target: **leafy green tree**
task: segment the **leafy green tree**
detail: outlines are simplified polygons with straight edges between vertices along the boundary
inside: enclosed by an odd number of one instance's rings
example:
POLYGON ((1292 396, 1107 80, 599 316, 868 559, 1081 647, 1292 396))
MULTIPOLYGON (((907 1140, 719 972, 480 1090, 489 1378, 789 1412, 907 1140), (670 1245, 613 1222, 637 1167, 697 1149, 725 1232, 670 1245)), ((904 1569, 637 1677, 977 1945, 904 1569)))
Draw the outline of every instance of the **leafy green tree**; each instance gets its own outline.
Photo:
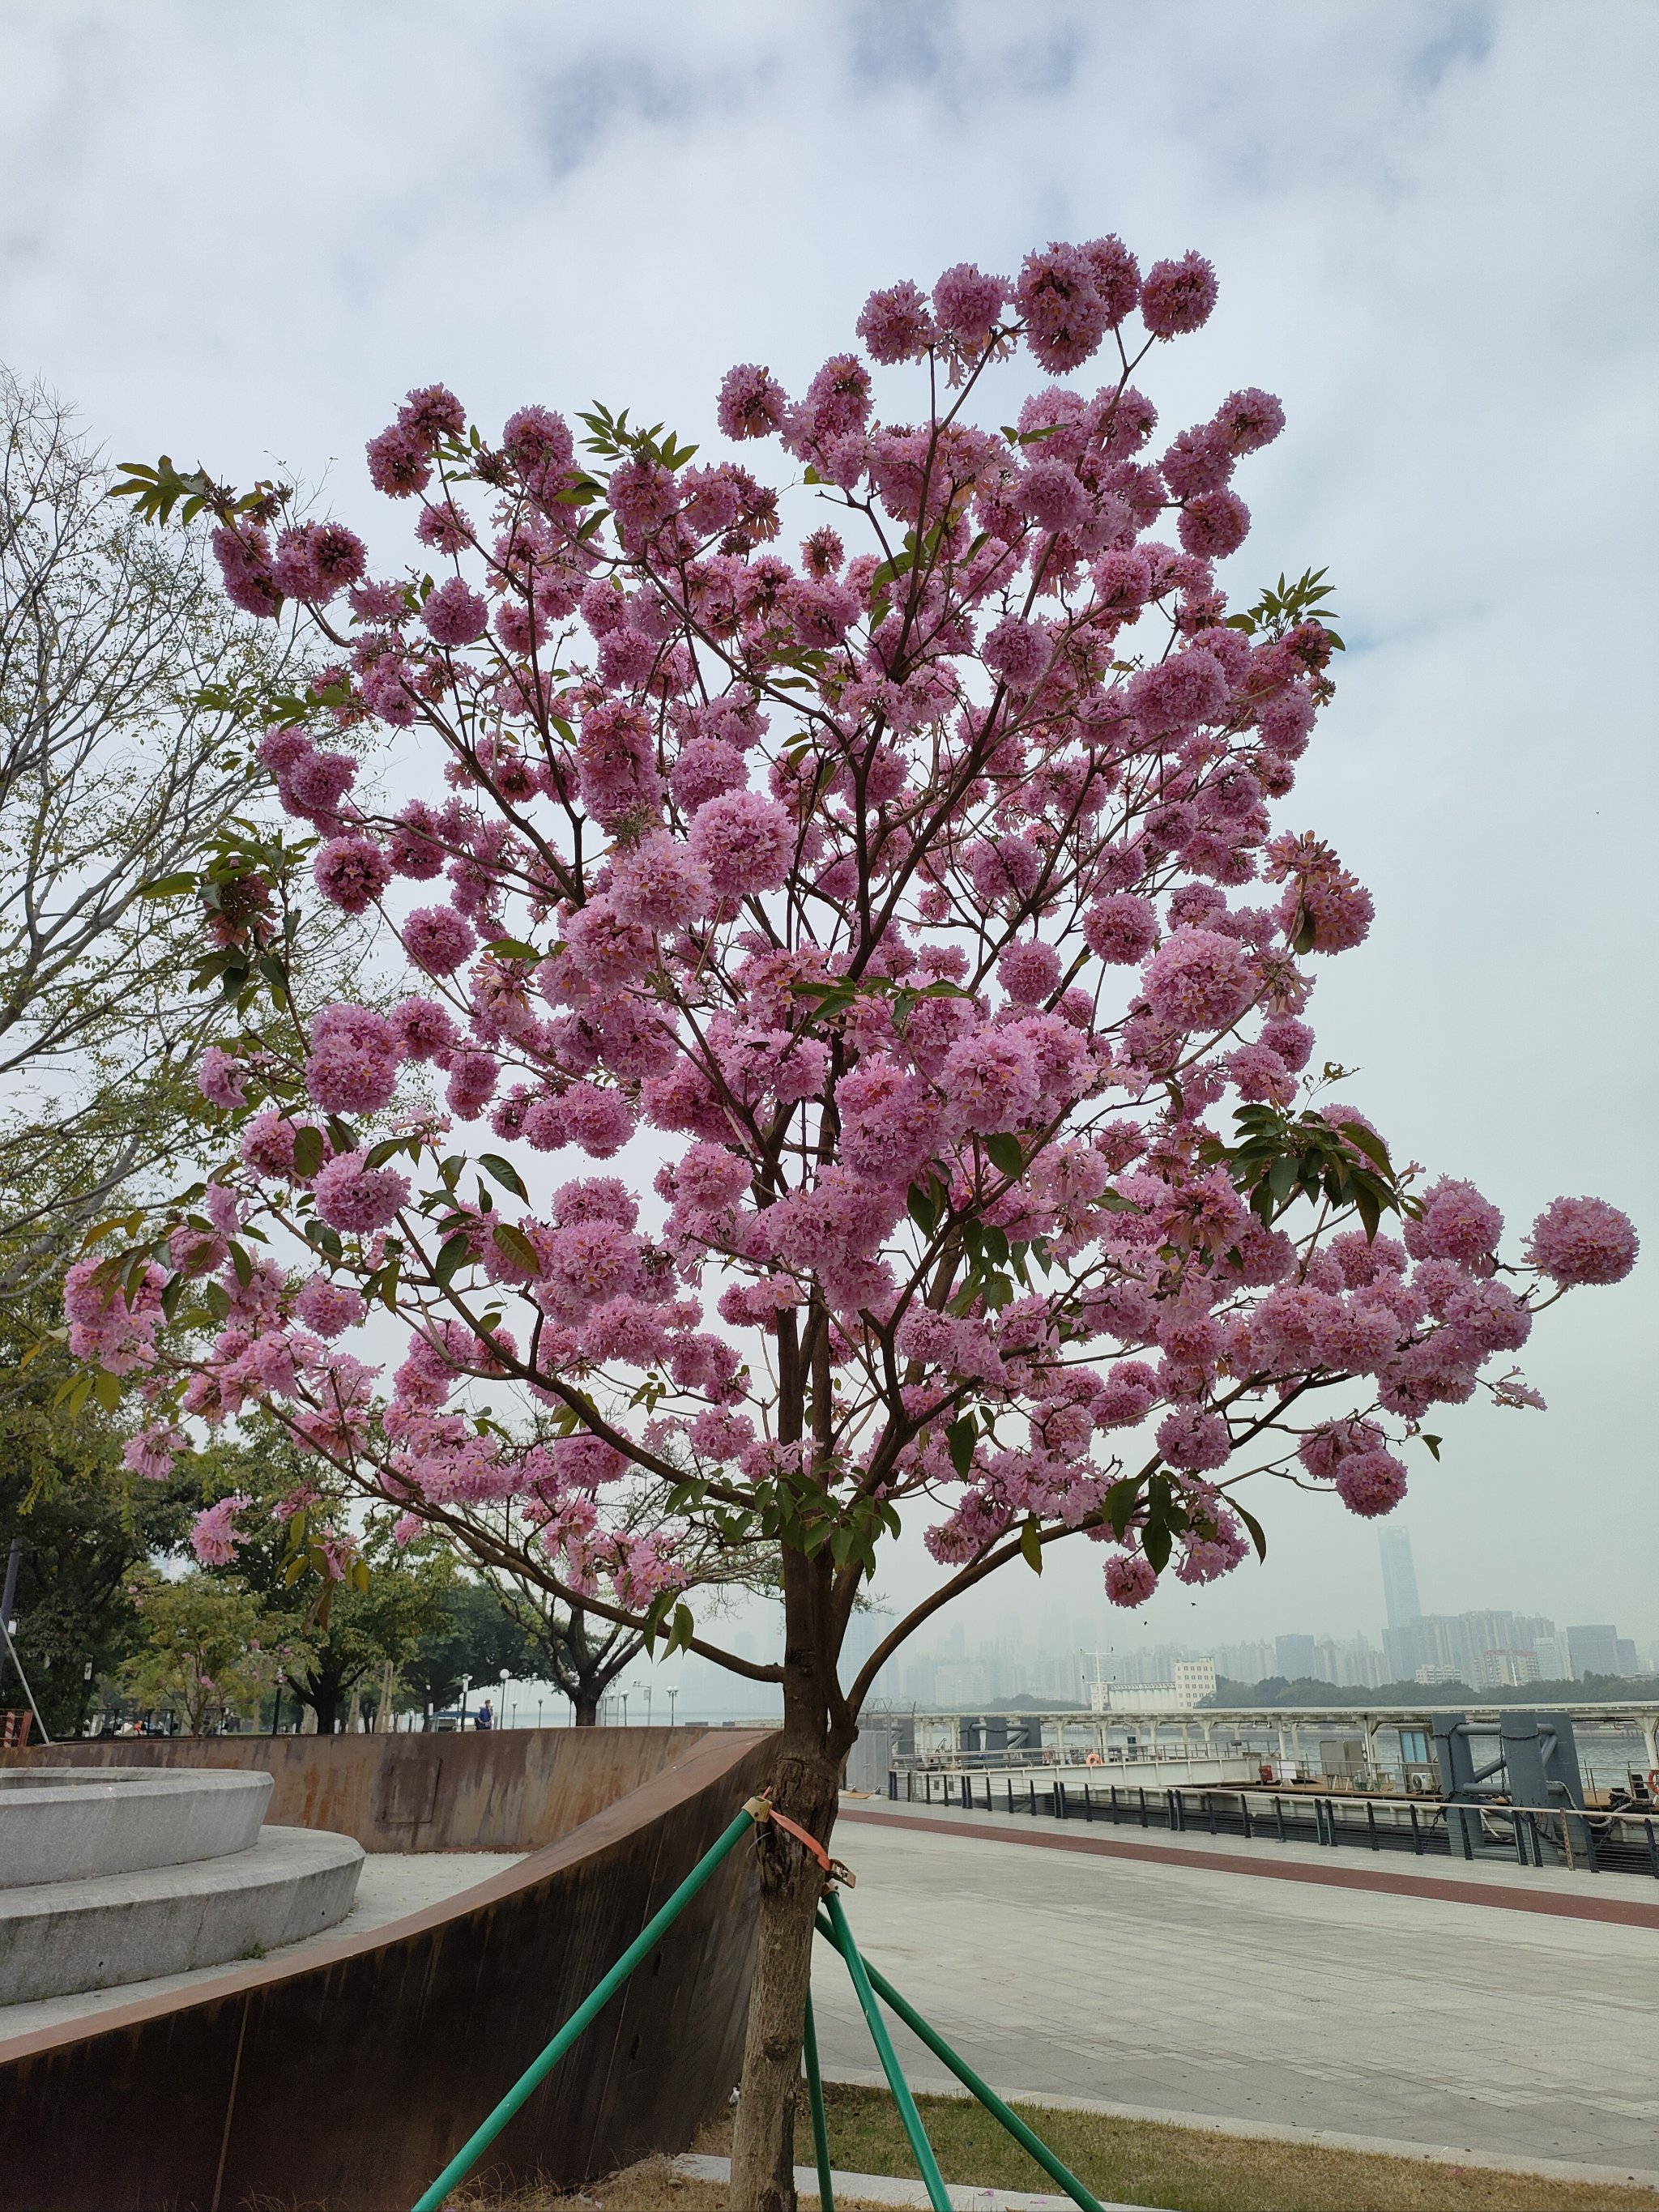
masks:
POLYGON ((405 1548, 395 1545, 382 1522, 373 1524, 360 1546, 343 1557, 315 1540, 304 1503, 319 1473, 315 1463, 273 1424, 254 1418, 241 1438, 217 1443, 191 1459, 204 1495, 221 1498, 234 1492, 252 1501, 241 1517, 244 1535, 234 1567, 217 1571, 227 1583, 246 1587, 258 1601, 265 1638, 290 1652, 277 1677, 284 1692, 314 1713, 319 1734, 336 1733, 343 1724, 353 1691, 374 1690, 377 1706, 389 1669, 394 1680, 412 1664, 425 1637, 444 1622, 447 1601, 457 1572, 451 1550, 429 1537, 405 1548))
MULTIPOLYGON (((94 1400, 73 1419, 60 1400, 64 1382, 74 1372, 65 1352, 48 1340, 20 1375, 16 1370, 48 1309, 38 1297, 20 1310, 0 1307, 0 1370, 13 1377, 0 1401, 0 1573, 15 1537, 21 1546, 15 1604, 18 1653, 52 1739, 81 1734, 100 1689, 137 1646, 138 1631, 127 1587, 136 1571, 151 1559, 179 1552, 200 1499, 197 1484, 187 1473, 156 1483, 126 1471, 121 1464, 123 1437, 117 1425, 94 1400)), ((23 1693, 8 1661, 0 1663, 0 1705, 21 1705, 23 1693)))
POLYGON ((142 1575, 132 1588, 131 1602, 138 1618, 140 1642, 120 1671, 123 1686, 144 1712, 169 1711, 192 1736, 216 1731, 232 1715, 245 1717, 253 1712, 280 1667, 295 1664, 295 1652, 269 1647, 270 1618, 256 1596, 231 1579, 196 1571, 174 1583, 150 1572, 142 1575))
POLYGON ((459 1696, 463 1677, 475 1684, 494 1686, 502 1671, 519 1678, 544 1672, 537 1644, 491 1588, 478 1582, 458 1578, 441 1595, 439 1619, 422 1634, 403 1671, 405 1687, 428 1722, 434 1711, 453 1705, 459 1696))

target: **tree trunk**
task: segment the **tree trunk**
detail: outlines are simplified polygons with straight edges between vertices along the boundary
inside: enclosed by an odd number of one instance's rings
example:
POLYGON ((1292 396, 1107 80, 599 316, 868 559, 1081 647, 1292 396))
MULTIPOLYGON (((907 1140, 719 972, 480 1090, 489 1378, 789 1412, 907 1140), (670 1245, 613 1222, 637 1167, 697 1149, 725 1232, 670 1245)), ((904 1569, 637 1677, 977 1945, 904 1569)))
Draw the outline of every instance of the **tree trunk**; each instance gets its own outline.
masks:
MULTIPOLYGON (((825 1877, 816 1858, 784 1831, 763 1824, 756 1835, 760 1895, 757 1958, 751 1984, 743 2076, 734 2134, 730 2202, 732 2212, 794 2212, 794 2119, 817 1909, 825 1877)), ((784 1553, 785 1638, 784 1729, 772 1779, 772 1803, 827 1846, 837 1812, 840 1764, 846 1753, 829 1711, 835 1662, 830 1638, 818 1629, 824 1619, 829 1563, 827 1549, 819 1562, 784 1553)))
POLYGON ((598 1724, 599 1697, 579 1693, 572 1697, 574 1725, 579 1728, 596 1728, 598 1724))
MULTIPOLYGON (((731 2189, 732 2212, 794 2212, 794 2121, 816 1909, 823 1889, 823 1870, 804 1848, 781 1832, 765 1826, 757 1838, 761 1894, 756 1963, 751 1984, 743 2076, 734 2137, 731 2189)), ((824 1756, 784 1751, 775 1772, 774 1803, 827 1844, 836 1810, 836 1771, 824 1756)))

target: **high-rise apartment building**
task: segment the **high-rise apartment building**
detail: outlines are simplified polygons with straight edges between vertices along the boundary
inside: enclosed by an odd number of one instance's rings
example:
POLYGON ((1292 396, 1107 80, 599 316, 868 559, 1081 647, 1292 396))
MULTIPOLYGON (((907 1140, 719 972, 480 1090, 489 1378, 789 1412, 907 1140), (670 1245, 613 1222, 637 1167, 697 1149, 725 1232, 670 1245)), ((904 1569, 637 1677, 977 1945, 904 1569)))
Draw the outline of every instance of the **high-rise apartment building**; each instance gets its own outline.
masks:
POLYGON ((1535 1651, 1491 1648, 1477 1656, 1471 1680, 1473 1686, 1487 1689, 1521 1686, 1540 1679, 1540 1663, 1535 1651))

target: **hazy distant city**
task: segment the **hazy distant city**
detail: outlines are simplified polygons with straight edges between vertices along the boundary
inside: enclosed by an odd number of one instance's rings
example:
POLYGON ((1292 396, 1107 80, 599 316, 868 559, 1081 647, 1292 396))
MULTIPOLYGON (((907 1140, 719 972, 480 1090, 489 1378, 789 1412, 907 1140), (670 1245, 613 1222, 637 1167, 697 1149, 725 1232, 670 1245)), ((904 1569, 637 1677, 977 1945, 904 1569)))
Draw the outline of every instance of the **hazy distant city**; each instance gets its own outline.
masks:
MULTIPOLYGON (((1532 1685, 1597 1684, 1594 1695, 1617 1696, 1609 1682, 1659 1678, 1659 1644, 1636 1641, 1613 1623, 1562 1624, 1546 1615, 1492 1608, 1438 1615, 1422 1611, 1409 1534, 1397 1529, 1379 1531, 1379 1562, 1385 1618, 1381 1646, 1363 1633, 1343 1637, 1299 1630, 1257 1639, 1218 1644, 1137 1644, 1123 1633, 1130 1622, 1108 1607, 1046 1606, 1033 1629, 1024 1632, 1012 1614, 988 1629, 968 1618, 945 1627, 933 1640, 908 1644, 877 1679, 876 1700, 940 1712, 1011 1705, 1087 1707, 1105 1703, 1104 1688, 1169 1690, 1180 1680, 1200 1691, 1212 1666, 1218 1702, 1269 1686, 1308 1683, 1306 1703, 1317 1703, 1320 1685, 1346 1692, 1387 1686, 1462 1684, 1475 1691, 1509 1692, 1532 1685)), ((738 1710, 731 1678, 690 1657, 680 1674, 679 1711, 686 1718, 738 1710)), ((845 1648, 844 1673, 855 1672, 891 1626, 890 1617, 874 1611, 854 1618, 845 1648)), ((761 1638, 739 1632, 732 1642, 761 1653, 761 1638)), ((763 1691, 753 1701, 756 1711, 770 1703, 763 1691)))

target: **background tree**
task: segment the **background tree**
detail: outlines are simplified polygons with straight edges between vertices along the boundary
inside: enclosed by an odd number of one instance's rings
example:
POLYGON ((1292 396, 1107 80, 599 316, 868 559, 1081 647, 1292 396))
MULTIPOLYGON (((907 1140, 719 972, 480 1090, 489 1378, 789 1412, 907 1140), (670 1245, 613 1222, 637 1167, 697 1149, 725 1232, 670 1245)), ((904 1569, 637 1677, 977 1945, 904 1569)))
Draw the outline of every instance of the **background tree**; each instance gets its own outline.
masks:
POLYGON ((191 918, 143 895, 147 884, 199 863, 210 839, 258 788, 244 727, 249 701, 277 689, 294 660, 291 625, 260 628, 229 609, 205 575, 199 532, 159 538, 108 501, 110 472, 64 403, 0 368, 0 1066, 11 1104, 0 1129, 0 1230, 10 1279, 27 1278, 132 1178, 175 1160, 200 1103, 191 1073, 210 1018, 189 987, 202 951, 191 918))
POLYGON ((424 1642, 448 1620, 457 1569, 451 1547, 428 1537, 399 1547, 391 1541, 383 1519, 371 1525, 365 1542, 316 1529, 312 1520, 319 1476, 327 1469, 270 1421, 255 1417, 237 1440, 216 1443, 188 1462, 204 1494, 217 1500, 221 1516, 233 1504, 245 1533, 230 1565, 230 1546, 209 1540, 204 1548, 212 1572, 250 1595, 258 1607, 263 1642, 286 1655, 276 1675, 287 1694, 314 1715, 318 1734, 336 1734, 345 1725, 353 1693, 367 1693, 378 1711, 387 1674, 408 1678, 424 1642))
MULTIPOLYGON (((93 1400, 76 1419, 67 1412, 63 1393, 76 1372, 62 1347, 52 1344, 19 1376, 16 1365, 51 1315, 43 1293, 20 1310, 0 1304, 0 1370, 14 1378, 0 1401, 0 1576, 15 1536, 21 1542, 15 1605, 19 1653, 49 1734, 56 1740, 82 1734, 102 1691, 135 1646, 138 1630, 127 1589, 137 1568, 182 1549, 203 1496, 186 1469, 152 1481, 123 1468, 124 1436, 117 1421, 93 1400)), ((21 1706, 22 1690, 7 1662, 0 1666, 0 1704, 21 1706)))
POLYGON ((565 1603, 534 1581, 497 1574, 489 1577, 500 1605, 521 1629, 530 1661, 523 1671, 552 1682, 571 1704, 574 1723, 580 1728, 597 1726, 602 1697, 647 1646, 643 1630, 595 1616, 579 1602, 565 1603))
MULTIPOLYGON (((1328 587, 1310 573, 1234 611, 1218 574, 1250 523, 1231 477, 1284 422, 1270 394, 1237 390, 1161 447, 1135 375, 1156 348, 1206 321, 1217 279, 1196 253, 1142 270, 1119 240, 1034 252, 1011 281, 965 266, 879 291, 799 400, 754 363, 731 371, 715 407, 726 438, 781 441, 783 484, 595 407, 583 440, 539 405, 488 434, 442 386, 416 392, 368 452, 376 488, 410 501, 434 577, 372 578, 362 542, 162 463, 123 486, 152 515, 212 509, 228 595, 252 614, 301 602, 326 659, 305 710, 260 744, 282 804, 322 835, 315 880, 346 913, 375 911, 407 960, 410 994, 388 1012, 345 1000, 283 1034, 280 951, 258 1051, 221 1048, 201 1075, 228 1117, 210 1266, 179 1268, 176 1211, 70 1273, 66 1301, 79 1350, 142 1372, 159 1455, 180 1415, 215 1419, 258 1397, 335 1468, 336 1486, 591 1613, 780 1691, 775 1802, 824 1839, 864 1695, 907 1635, 1006 1566, 1093 1541, 1112 1602, 1143 1603, 1165 1573, 1202 1585, 1265 1547, 1261 1491, 1279 1483, 1384 1513, 1438 1448, 1425 1417, 1481 1392, 1509 1409, 1540 1402, 1511 1364, 1540 1310, 1571 1286, 1620 1280, 1637 1251, 1631 1223, 1598 1199, 1556 1200, 1517 1251, 1474 1185, 1396 1169, 1384 1137, 1318 1073, 1306 1013, 1319 962, 1364 939, 1372 902, 1328 843, 1273 821, 1334 684, 1328 587), (710 1633, 698 1575, 765 1547, 783 1601, 781 1650, 750 1661, 710 1633), (904 1525, 921 1524, 940 1578, 846 1680, 839 1659, 850 1614, 904 1525), (342 730, 379 743, 416 797, 393 816, 356 799, 342 730), (378 1300, 404 1329, 389 1398, 335 1338, 378 1300), (216 1308, 225 1325, 204 1358, 161 1325, 216 1308), (564 1150, 623 1169, 551 1182, 541 1156, 564 1150), (446 1118, 420 1109, 410 1068, 446 1077, 446 1118), (1022 396, 994 386, 1023 347, 1042 375, 1022 396), (895 416, 878 416, 872 364, 895 372, 895 416), (1098 387, 1056 383, 1105 351, 1098 387), (489 1111, 493 1146, 457 1136, 489 1111)), ((793 2198, 793 2108, 819 1873, 793 1841, 761 1832, 759 1937, 732 2185, 739 2212, 793 2198)))
POLYGON ((294 1654, 266 1644, 271 1625, 265 1609, 249 1590, 233 1580, 195 1571, 175 1582, 141 1571, 131 1584, 131 1601, 138 1620, 137 1645, 120 1669, 122 1686, 144 1713, 166 1712, 177 1718, 184 1734, 196 1735, 218 1732, 229 1717, 249 1717, 283 1664, 293 1664, 294 1654))
POLYGON ((493 1589, 479 1582, 462 1577, 452 1580, 435 1601, 433 1617, 402 1668, 402 1680, 428 1723, 434 1712, 457 1705, 465 1677, 480 1694, 494 1693, 502 1670, 520 1680, 540 1674, 539 1655, 520 1621, 503 1605, 493 1589))

